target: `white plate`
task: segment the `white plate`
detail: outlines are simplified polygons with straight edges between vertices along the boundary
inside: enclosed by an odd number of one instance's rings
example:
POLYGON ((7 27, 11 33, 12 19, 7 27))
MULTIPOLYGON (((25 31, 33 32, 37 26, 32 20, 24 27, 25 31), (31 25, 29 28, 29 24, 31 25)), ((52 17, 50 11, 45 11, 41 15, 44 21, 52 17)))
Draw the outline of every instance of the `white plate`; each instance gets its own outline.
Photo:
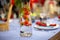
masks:
POLYGON ((51 29, 55 29, 59 28, 59 27, 58 23, 57 26, 53 27, 51 26, 47 26, 47 27, 35 25, 34 28, 41 29, 47 30, 45 29, 50 30, 51 29))

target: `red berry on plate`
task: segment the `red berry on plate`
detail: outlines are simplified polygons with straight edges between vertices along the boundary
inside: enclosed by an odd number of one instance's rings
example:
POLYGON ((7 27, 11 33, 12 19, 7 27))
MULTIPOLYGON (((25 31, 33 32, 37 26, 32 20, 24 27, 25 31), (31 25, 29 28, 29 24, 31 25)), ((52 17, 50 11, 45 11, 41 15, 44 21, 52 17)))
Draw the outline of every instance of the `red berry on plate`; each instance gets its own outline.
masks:
POLYGON ((45 27, 48 26, 44 23, 43 23, 40 25, 45 27))
POLYGON ((56 26, 56 24, 51 24, 48 26, 56 26))
POLYGON ((35 23, 38 25, 41 23, 39 21, 35 23))

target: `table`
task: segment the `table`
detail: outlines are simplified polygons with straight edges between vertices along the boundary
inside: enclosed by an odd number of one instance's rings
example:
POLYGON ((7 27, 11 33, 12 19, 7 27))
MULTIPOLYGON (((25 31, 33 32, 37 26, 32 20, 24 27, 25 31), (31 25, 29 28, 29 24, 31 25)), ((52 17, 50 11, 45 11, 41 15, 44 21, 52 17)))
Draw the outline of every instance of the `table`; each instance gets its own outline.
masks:
MULTIPOLYGON (((32 28, 32 36, 30 37, 21 37, 20 34, 20 29, 19 20, 17 19, 12 19, 12 23, 11 21, 9 25, 10 27, 9 26, 10 30, 5 32, 0 32, 0 40, 47 40, 53 36, 60 31, 60 27, 58 28, 59 29, 46 31, 42 30, 37 30, 33 27, 32 28)), ((60 21, 57 21, 55 17, 54 20, 57 24, 60 24, 60 21)), ((54 19, 50 19, 48 20, 52 20, 54 19)), ((34 22, 33 25, 32 26, 34 26, 34 22)))

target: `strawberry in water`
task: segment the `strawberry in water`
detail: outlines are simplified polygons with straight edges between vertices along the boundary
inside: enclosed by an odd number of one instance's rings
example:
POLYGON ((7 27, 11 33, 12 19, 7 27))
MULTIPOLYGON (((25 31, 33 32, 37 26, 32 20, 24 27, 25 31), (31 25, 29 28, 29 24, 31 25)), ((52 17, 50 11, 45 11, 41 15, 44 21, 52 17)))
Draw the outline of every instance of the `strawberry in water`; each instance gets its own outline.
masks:
POLYGON ((28 15, 24 15, 23 17, 24 19, 28 19, 29 16, 28 15))
POLYGON ((29 23, 28 19, 27 21, 26 19, 24 22, 24 25, 28 25, 29 23))
POLYGON ((25 11, 24 13, 25 15, 29 15, 30 14, 29 11, 25 11))

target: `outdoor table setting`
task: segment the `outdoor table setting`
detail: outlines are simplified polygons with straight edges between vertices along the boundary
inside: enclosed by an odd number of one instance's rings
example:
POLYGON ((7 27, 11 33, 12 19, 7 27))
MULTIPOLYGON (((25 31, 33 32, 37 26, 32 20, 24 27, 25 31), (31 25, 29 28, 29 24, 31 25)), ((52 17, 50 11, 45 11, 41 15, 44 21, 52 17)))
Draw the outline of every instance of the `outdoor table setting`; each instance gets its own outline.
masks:
POLYGON ((37 31, 34 27, 35 23, 32 23, 32 27, 31 25, 32 29, 32 33, 31 37, 21 37, 20 34, 20 28, 19 19, 12 19, 10 20, 9 29, 10 27, 9 31, 4 32, 0 32, 0 40, 47 40, 53 36, 60 31, 60 21, 57 20, 57 17, 53 19, 47 19, 51 21, 52 20, 54 20, 55 23, 59 24, 59 27, 57 29, 51 30, 42 30, 44 29, 41 30, 37 29, 37 31))
MULTIPOLYGON (((8 31, 4 31, 3 32, 2 31, 0 32, 0 40, 49 40, 51 37, 58 33, 58 32, 60 32, 60 17, 59 16, 58 17, 54 17, 54 18, 48 18, 44 20, 42 15, 42 20, 41 19, 34 19, 35 22, 34 23, 33 22, 31 23, 32 20, 28 18, 31 18, 29 10, 26 9, 26 10, 24 10, 25 12, 24 12, 24 15, 22 16, 22 21, 21 21, 21 18, 18 19, 17 18, 11 19, 9 20, 9 30, 8 31), (36 26, 36 22, 40 22, 41 21, 47 24, 42 25, 39 24, 39 26, 36 26), (21 24, 23 22, 24 24, 23 25, 21 24), (54 25, 50 25, 50 24, 54 24, 54 25), (28 23, 29 25, 27 25, 28 23), (30 22, 30 25, 29 22, 30 22), (26 11, 26 10, 28 10, 26 11), (26 33, 26 32, 28 32, 26 33), (25 36, 27 36, 25 37, 25 36), (22 25, 22 26, 21 25, 22 25)), ((1 23, 2 23, 2 20, 1 23)))
MULTIPOLYGON (((15 2, 14 0, 11 0, 10 4, 11 3, 9 9, 8 10, 7 18, 6 18, 7 20, 5 21, 2 19, 3 21, 0 21, 0 29, 1 31, 0 31, 0 40, 48 40, 59 32, 60 32, 60 14, 58 14, 55 7, 56 7, 56 3, 54 3, 54 1, 51 0, 43 6, 43 5, 40 5, 39 1, 35 3, 35 2, 33 2, 33 5, 32 4, 31 5, 29 5, 32 2, 31 0, 28 3, 27 0, 24 2, 24 0, 22 1, 21 0, 18 0, 18 1, 16 0, 16 3, 15 2), (19 18, 16 18, 16 15, 15 14, 13 15, 14 18, 11 19, 10 17, 11 17, 11 13, 15 13, 15 11, 13 12, 13 10, 12 9, 14 9, 19 12, 16 12, 16 13, 20 13, 17 16, 19 16, 19 18), (15 6, 17 7, 18 10, 16 10, 16 8, 13 8, 15 6), (33 8, 30 8, 30 6, 32 6, 33 8), (47 6, 46 4, 48 4, 47 6), (33 11, 32 13, 31 11, 33 11), (33 10, 30 10, 33 9, 33 10), (15 4, 17 4, 15 5, 15 4), (36 5, 35 5, 36 4, 36 5), (35 6, 34 6, 35 5, 35 6), (2 25, 1 25, 2 24, 2 25)), ((5 18, 1 16, 2 18, 5 18)), ((1 20, 1 19, 0 20, 1 20)))

